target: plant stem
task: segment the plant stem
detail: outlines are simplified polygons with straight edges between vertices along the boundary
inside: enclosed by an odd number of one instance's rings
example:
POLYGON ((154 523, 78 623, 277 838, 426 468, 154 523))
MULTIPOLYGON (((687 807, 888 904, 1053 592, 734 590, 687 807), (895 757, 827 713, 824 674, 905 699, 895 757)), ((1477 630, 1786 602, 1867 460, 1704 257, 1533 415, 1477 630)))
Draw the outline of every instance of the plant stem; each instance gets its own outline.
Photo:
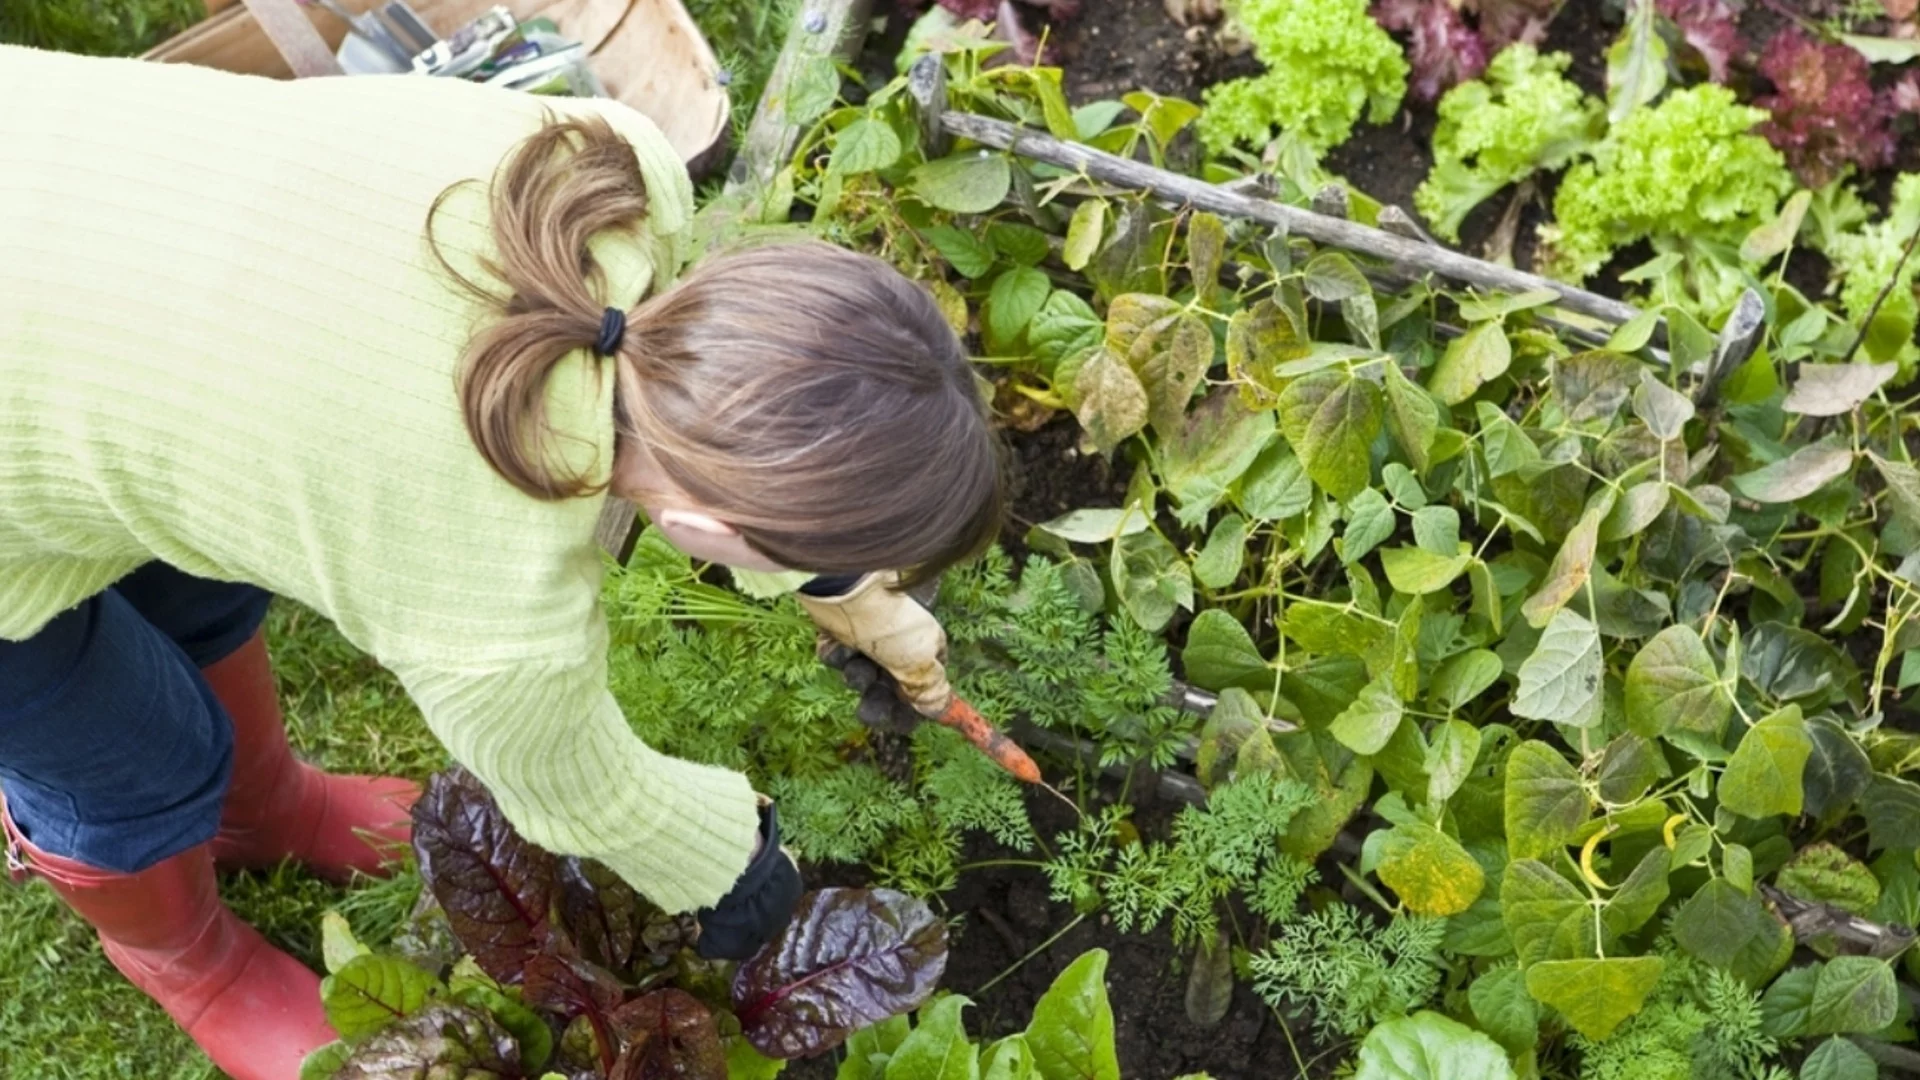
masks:
POLYGON ((1898 281, 1904 265, 1915 249, 1916 241, 1920 241, 1920 226, 1916 226, 1886 281, 1862 320, 1854 341, 1839 362, 1843 364, 1850 362, 1863 343, 1875 317, 1898 281))
POLYGON ((1086 914, 1079 914, 1058 931, 1024 955, 1008 968, 1004 970, 974 992, 975 997, 984 996, 987 992, 1013 974, 1035 956, 1049 948, 1086 919, 1086 914))
POLYGON ((1042 869, 1048 864, 1037 860, 999 859, 995 860, 986 860, 964 864, 956 867, 954 872, 958 874, 973 870, 1000 868, 1025 868, 1042 869))

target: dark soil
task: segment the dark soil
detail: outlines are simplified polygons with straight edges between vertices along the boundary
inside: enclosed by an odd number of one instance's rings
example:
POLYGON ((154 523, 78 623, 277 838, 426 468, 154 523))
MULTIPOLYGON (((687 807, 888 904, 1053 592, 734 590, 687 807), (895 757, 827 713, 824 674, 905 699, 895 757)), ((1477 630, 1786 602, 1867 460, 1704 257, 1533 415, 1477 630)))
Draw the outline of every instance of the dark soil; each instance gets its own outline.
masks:
POLYGON ((1062 414, 1031 433, 1010 432, 1008 475, 1012 503, 1005 528, 1007 541, 1017 543, 1029 528, 1081 507, 1118 505, 1125 493, 1131 468, 1118 454, 1113 460, 1079 452, 1081 434, 1078 422, 1070 414, 1062 414))
MULTIPOLYGON (((1259 72, 1260 66, 1248 50, 1229 56, 1216 42, 1217 21, 1190 16, 1190 25, 1183 27, 1167 16, 1168 0, 1085 0, 1081 14, 1058 34, 1059 54, 1054 60, 1063 65, 1065 90, 1075 103, 1121 96, 1139 88, 1200 103, 1204 88, 1214 83, 1259 72)), ((1183 0, 1190 9, 1202 8, 1201 0, 1183 0)))

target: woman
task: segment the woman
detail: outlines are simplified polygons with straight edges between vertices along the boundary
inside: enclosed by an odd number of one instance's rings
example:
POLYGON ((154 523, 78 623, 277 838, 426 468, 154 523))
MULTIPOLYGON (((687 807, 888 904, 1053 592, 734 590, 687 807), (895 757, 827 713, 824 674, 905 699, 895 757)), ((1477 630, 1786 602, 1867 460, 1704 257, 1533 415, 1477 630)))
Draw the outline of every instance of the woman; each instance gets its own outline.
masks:
POLYGON ((978 550, 996 531, 1000 496, 993 444, 964 354, 927 294, 877 261, 815 244, 763 246, 713 258, 677 284, 693 202, 688 177, 652 124, 617 103, 532 99, 462 82, 406 77, 273 82, 198 69, 0 49, 0 624, 0 771, 12 863, 33 870, 97 928, 109 957, 238 1080, 290 1080, 303 1053, 329 1040, 313 974, 238 921, 218 900, 213 870, 296 858, 326 876, 375 871, 405 835, 410 783, 320 774, 290 756, 258 627, 269 593, 311 605, 397 675, 451 755, 488 785, 510 821, 544 848, 599 859, 664 908, 700 912, 704 952, 747 955, 789 916, 800 883, 743 776, 658 755, 636 739, 608 693, 594 526, 605 490, 640 501, 655 525, 692 556, 747 569, 823 573, 803 602, 827 631, 890 668, 923 711, 946 704, 939 626, 873 569, 907 566, 911 584, 978 550))

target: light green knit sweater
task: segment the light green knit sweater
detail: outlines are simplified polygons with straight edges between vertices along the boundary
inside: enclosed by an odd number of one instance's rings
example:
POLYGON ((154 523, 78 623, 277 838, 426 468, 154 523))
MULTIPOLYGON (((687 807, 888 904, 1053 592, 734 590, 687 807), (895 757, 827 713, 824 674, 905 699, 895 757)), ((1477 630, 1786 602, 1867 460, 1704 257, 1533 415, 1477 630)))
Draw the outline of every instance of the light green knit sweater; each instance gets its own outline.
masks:
MULTIPOLYGON (((677 271, 693 204, 688 176, 652 123, 617 103, 541 100, 456 81, 404 76, 275 81, 138 61, 93 60, 0 46, 0 638, 19 640, 154 558, 205 578, 250 582, 315 608, 397 675, 451 755, 481 777, 523 834, 552 851, 598 858, 666 909, 685 910, 717 901, 744 866, 757 829, 752 790, 742 775, 658 755, 636 739, 606 687, 607 628, 597 602, 601 565, 592 537, 599 501, 538 502, 501 481, 471 445, 454 395, 458 354, 483 313, 434 263, 422 231, 432 199, 457 181, 488 177, 549 108, 602 114, 636 144, 652 203, 646 235, 596 240, 612 303, 629 306, 650 287, 653 266, 677 271)), ((611 374, 582 352, 555 376, 548 396, 586 465, 612 466, 611 374)), ((470 274, 489 248, 484 191, 471 187, 448 204, 435 235, 470 274)))

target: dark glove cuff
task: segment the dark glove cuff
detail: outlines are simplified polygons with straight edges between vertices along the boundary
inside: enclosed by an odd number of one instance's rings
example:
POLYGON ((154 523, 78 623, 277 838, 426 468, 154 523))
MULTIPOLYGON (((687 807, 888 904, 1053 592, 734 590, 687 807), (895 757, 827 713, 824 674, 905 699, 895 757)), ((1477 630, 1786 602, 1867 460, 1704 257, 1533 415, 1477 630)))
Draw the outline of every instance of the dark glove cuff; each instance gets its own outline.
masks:
POLYGON ((808 596, 825 599, 842 596, 851 591, 866 575, 862 573, 854 574, 826 575, 817 576, 798 587, 799 591, 808 596))
POLYGON ((726 907, 730 901, 737 903, 750 897, 764 888, 787 859, 780 847, 779 827, 775 803, 768 802, 758 809, 760 824, 760 847, 730 891, 716 907, 726 907))
POLYGON ((745 959, 757 952, 788 924, 798 903, 803 885, 794 863, 781 848, 777 811, 771 802, 760 808, 761 847, 730 891, 714 907, 700 912, 701 933, 696 948, 700 955, 709 959, 745 959))

